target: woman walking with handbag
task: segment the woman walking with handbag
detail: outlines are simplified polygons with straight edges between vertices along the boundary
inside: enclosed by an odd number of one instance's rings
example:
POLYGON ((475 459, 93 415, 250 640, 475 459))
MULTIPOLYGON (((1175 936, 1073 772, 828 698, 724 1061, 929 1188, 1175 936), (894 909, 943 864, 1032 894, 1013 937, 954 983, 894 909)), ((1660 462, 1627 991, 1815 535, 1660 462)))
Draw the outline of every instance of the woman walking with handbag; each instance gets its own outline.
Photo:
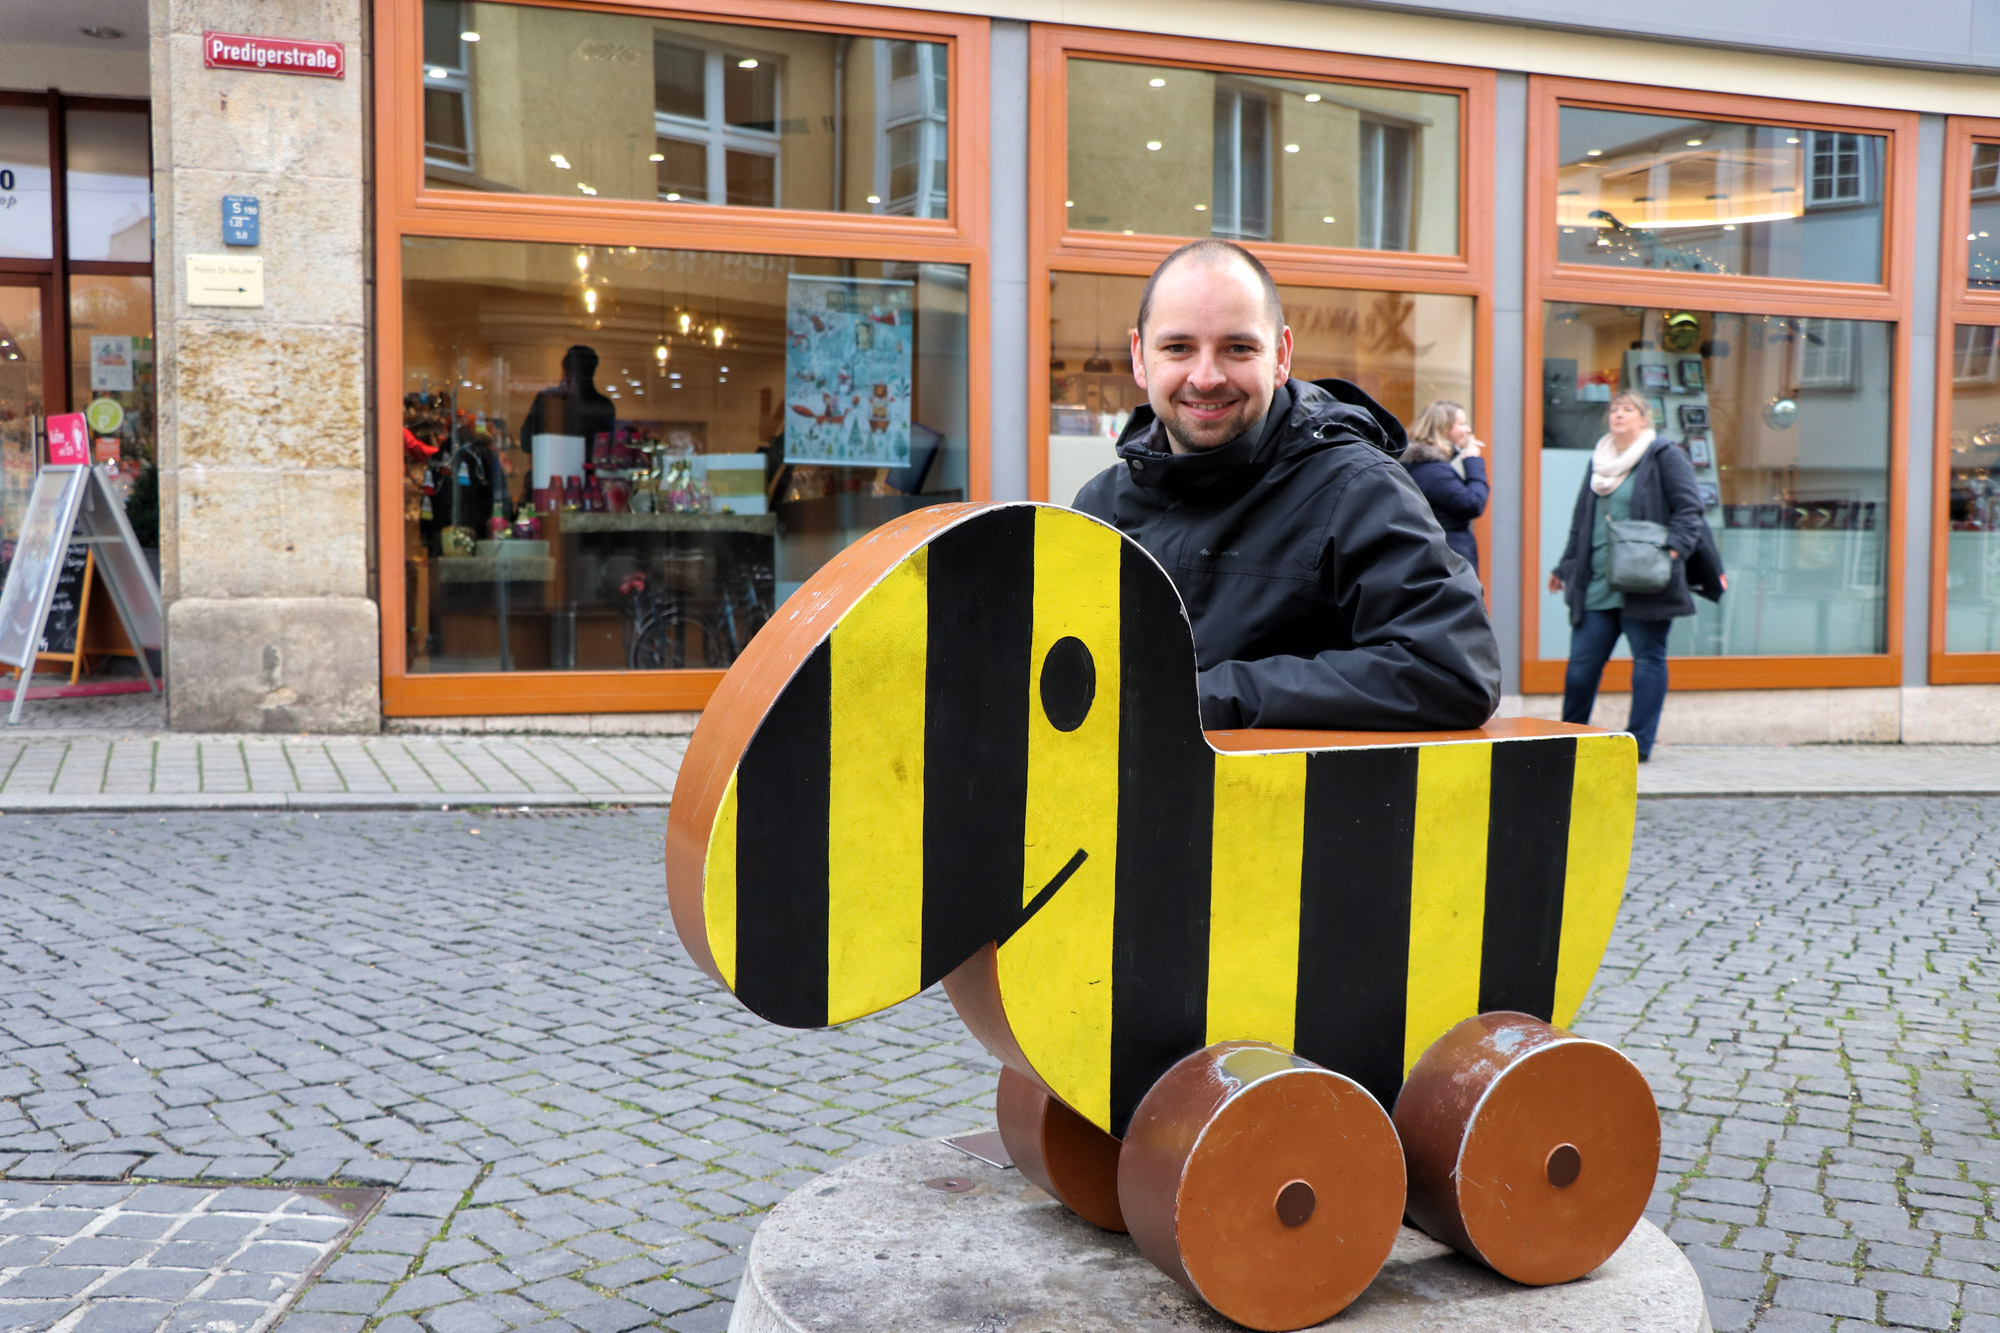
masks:
POLYGON ((1563 721, 1588 724, 1603 669, 1622 633, 1633 655, 1631 708, 1627 728, 1635 737, 1640 761, 1650 758, 1668 685, 1666 643, 1673 618, 1694 614, 1685 557, 1714 551, 1691 463, 1673 443, 1654 434, 1646 398, 1629 390, 1614 395, 1609 404, 1608 433, 1598 441, 1576 503, 1566 550, 1549 583, 1550 591, 1566 591, 1573 636, 1565 680, 1563 721))

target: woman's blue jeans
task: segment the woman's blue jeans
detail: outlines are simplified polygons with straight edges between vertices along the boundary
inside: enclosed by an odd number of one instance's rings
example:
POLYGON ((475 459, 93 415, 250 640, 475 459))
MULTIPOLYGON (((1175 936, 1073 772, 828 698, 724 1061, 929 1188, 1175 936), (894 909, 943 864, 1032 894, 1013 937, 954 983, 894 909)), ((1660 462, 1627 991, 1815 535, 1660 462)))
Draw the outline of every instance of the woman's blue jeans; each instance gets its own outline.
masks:
POLYGON ((1639 758, 1648 758, 1653 747, 1668 686, 1666 647, 1672 620, 1631 619, 1619 611, 1586 610, 1582 624, 1574 627, 1565 679, 1563 722, 1588 725, 1603 671, 1622 632, 1633 654, 1631 709, 1627 728, 1635 737, 1639 758))

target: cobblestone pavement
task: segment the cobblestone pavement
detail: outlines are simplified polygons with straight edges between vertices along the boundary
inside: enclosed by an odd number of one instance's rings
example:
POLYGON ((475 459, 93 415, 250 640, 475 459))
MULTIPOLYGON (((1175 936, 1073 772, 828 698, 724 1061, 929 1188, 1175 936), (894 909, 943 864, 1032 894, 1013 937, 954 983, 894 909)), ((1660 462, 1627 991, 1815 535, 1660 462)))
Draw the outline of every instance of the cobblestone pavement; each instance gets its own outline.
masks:
POLYGON ((260 1333, 282 1314, 285 1304, 379 1199, 382 1190, 299 1190, 248 1186, 190 1187, 161 1184, 68 1184, 0 1181, 0 1329, 60 1327, 78 1333, 260 1333))
MULTIPOLYGON (((283 1321, 283 1333, 501 1333, 507 1329, 721 1329, 757 1216, 816 1171, 883 1145, 990 1125, 994 1067, 934 995, 833 1033, 764 1028, 689 967, 665 919, 657 813, 454 813, 74 816, 0 820, 0 1172, 8 1176, 346 1182, 398 1187, 283 1321)), ((1988 979, 2000 885, 1993 846, 2000 799, 1646 802, 1630 892, 1608 962, 1578 1027, 1629 1049, 1654 1080, 1668 1144, 1652 1212, 1700 1269, 1721 1333, 1890 1326, 2000 1333, 2000 1236, 1987 1238, 2000 1160, 1990 1121, 2000 1097, 2000 1004, 1988 979)))

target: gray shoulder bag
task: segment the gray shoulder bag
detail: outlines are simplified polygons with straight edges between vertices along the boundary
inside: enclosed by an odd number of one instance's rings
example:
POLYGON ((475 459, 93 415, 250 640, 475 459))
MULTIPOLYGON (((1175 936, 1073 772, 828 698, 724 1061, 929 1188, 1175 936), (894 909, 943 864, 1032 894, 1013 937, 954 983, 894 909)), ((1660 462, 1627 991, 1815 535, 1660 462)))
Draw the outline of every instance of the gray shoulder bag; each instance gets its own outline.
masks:
POLYGON ((1644 520, 1614 520, 1608 522, 1607 583, 1611 590, 1625 594, 1652 594, 1664 591, 1672 579, 1672 563, 1668 551, 1670 532, 1664 524, 1644 520))

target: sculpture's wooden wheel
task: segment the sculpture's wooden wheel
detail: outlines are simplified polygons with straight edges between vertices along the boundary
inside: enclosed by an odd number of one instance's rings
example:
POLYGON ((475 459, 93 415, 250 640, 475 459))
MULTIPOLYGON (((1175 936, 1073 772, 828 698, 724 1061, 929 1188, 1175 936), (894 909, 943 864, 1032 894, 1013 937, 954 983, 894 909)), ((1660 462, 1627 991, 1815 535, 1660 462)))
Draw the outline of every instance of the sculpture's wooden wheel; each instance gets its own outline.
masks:
POLYGON ((1463 1021, 1432 1045, 1412 1068, 1395 1105, 1394 1122, 1409 1162, 1409 1216, 1425 1231, 1516 1281, 1537 1286, 1570 1281, 1593 1271, 1615 1252, 1641 1218, 1653 1185, 1660 1153, 1659 1115, 1644 1075, 1616 1048, 1580 1038, 1522 1013, 1493 1012, 1463 1021))
POLYGON ((1028 1078, 1003 1065, 997 1099, 998 1130, 1015 1166, 1028 1178, 1086 1220, 1110 1231, 1126 1231, 1117 1193, 1117 1168, 1121 1142, 1056 1100, 1028 1078))
POLYGON ((1321 1322, 1347 1306, 1366 1288, 1390 1253, 1405 1207, 1405 1166, 1393 1127, 1379 1103, 1358 1084, 1267 1042, 1220 1042, 1177 1063, 1143 1098, 1128 1128, 1118 1166, 1118 1193, 1126 1225, 1145 1257, 1227 1318, 1259 1330, 1293 1330, 1321 1322))

